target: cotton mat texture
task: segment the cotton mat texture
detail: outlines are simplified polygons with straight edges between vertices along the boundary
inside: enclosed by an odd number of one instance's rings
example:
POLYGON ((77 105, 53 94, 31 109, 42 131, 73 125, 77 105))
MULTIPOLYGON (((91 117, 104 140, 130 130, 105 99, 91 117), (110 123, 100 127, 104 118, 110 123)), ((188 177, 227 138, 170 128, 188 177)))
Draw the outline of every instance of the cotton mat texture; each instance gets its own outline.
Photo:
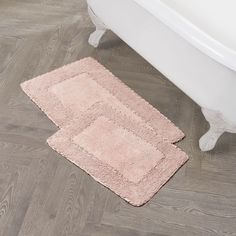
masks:
POLYGON ((20 84, 23 90, 60 129, 57 133, 48 139, 48 143, 51 147, 92 176, 97 181, 101 183, 130 203, 136 206, 142 205, 148 201, 188 159, 187 155, 173 144, 184 137, 184 133, 162 114, 123 83, 104 67, 92 58, 86 58, 20 84))

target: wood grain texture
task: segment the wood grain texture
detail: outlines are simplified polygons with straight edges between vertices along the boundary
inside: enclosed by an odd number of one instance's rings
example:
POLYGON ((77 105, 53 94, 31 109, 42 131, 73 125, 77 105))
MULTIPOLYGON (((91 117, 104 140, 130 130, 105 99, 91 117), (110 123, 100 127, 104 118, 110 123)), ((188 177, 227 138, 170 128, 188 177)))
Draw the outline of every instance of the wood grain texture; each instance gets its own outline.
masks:
POLYGON ((111 32, 106 33, 99 47, 95 49, 88 45, 87 40, 93 28, 86 10, 86 2, 82 0, 41 0, 37 1, 27 0, 1 0, 0 5, 0 167, 0 236, 58 236, 63 235, 80 236, 236 236, 236 135, 225 133, 213 151, 206 153, 199 152, 198 140, 208 127, 201 113, 200 108, 141 57, 111 32), (123 81, 168 117, 185 132, 186 138, 178 144, 191 158, 148 204, 140 208, 130 206, 110 191, 96 182, 84 172, 53 151, 47 145, 45 140, 58 129, 29 99, 20 89, 19 83, 86 56, 92 56, 104 65, 123 81))

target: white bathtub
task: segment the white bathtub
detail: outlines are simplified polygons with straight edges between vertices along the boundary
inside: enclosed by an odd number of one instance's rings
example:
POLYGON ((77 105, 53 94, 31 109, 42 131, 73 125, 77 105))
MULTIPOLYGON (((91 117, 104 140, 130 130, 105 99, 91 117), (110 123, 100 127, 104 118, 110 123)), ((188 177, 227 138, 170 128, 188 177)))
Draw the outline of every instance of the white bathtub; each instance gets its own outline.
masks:
POLYGON ((89 41, 92 46, 98 46, 99 41, 107 29, 111 30, 115 33, 131 47, 135 50, 198 104, 201 106, 203 113, 210 124, 210 129, 200 140, 200 148, 204 151, 211 150, 215 145, 218 139, 223 132, 231 132, 236 133, 236 30, 235 26, 236 18, 234 11, 236 8, 236 0, 230 0, 226 1, 220 0, 88 0, 89 12, 90 16, 96 27, 96 31, 90 36, 89 41))

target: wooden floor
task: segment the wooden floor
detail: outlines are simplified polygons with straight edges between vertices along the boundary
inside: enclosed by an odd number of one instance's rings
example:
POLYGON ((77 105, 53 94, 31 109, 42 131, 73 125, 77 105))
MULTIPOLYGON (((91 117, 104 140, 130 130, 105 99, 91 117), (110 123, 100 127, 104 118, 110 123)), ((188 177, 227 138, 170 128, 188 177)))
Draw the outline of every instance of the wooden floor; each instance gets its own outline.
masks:
POLYGON ((86 11, 86 4, 84 0, 0 0, 0 7, 0 236, 7 236, 170 236, 231 236, 236 235, 236 135, 228 134, 223 135, 214 151, 207 153, 199 152, 198 139, 207 130, 208 126, 201 113, 199 107, 115 35, 110 32, 105 35, 99 48, 94 50, 86 41, 93 28, 86 11), (161 190, 149 203, 140 208, 132 207, 103 186, 97 183, 81 170, 50 149, 45 140, 57 130, 54 124, 24 95, 19 86, 21 82, 84 57, 92 56, 102 63, 129 86, 156 107, 184 131, 187 137, 178 145, 189 154, 190 160, 161 190))

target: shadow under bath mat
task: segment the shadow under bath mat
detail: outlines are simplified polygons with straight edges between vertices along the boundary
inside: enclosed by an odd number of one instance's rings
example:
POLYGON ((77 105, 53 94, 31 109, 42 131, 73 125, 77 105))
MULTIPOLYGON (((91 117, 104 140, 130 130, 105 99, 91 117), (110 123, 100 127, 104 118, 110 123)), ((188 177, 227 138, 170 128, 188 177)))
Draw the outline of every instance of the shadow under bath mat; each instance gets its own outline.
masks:
POLYGON ((24 91, 46 114, 57 126, 62 127, 82 113, 95 103, 101 101, 105 102, 114 108, 120 110, 124 114, 131 117, 136 120, 141 122, 145 126, 154 130, 165 139, 173 143, 181 140, 184 136, 183 132, 178 128, 169 120, 156 109, 138 95, 95 60, 91 58, 84 58, 84 59, 62 67, 53 71, 37 77, 21 84, 21 86, 24 91))
POLYGON ((152 130, 145 127, 140 123, 129 118, 107 105, 100 103, 96 103, 85 112, 72 121, 47 140, 50 146, 69 160, 84 170, 96 180, 104 185, 133 205, 138 206, 142 205, 148 201, 188 159, 187 155, 182 151, 172 144, 163 140, 163 138, 152 130))

